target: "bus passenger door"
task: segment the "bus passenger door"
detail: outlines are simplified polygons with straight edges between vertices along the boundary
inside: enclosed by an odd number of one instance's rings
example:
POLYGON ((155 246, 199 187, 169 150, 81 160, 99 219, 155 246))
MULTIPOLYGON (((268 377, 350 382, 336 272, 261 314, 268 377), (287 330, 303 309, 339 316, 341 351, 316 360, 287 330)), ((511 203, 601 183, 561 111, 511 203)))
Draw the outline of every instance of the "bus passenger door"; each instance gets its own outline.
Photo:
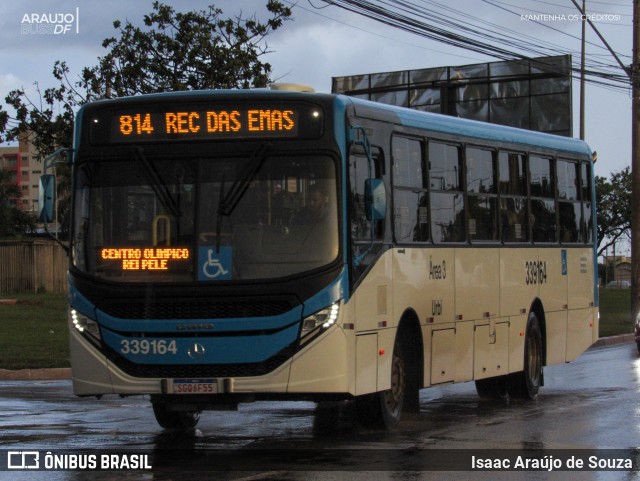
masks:
POLYGON ((368 209, 367 195, 371 195, 371 187, 377 184, 380 188, 384 171, 384 161, 382 149, 375 147, 370 148, 369 155, 361 144, 354 143, 351 147, 349 162, 349 195, 348 199, 350 248, 350 281, 353 292, 352 301, 354 305, 357 340, 357 364, 356 384, 358 393, 363 394, 388 388, 395 331, 393 327, 392 284, 392 256, 380 256, 383 246, 385 222, 384 212, 379 212, 372 216, 368 209), (380 355, 381 351, 390 355, 380 355))
POLYGON ((359 299, 368 292, 371 298, 366 302, 376 314, 366 316, 372 324, 368 328, 377 328, 377 322, 373 322, 375 317, 379 315, 386 316, 387 310, 391 305, 391 265, 387 266, 383 259, 381 263, 378 258, 383 246, 385 219, 376 218, 372 219, 367 214, 367 205, 366 196, 370 194, 371 178, 382 182, 383 167, 384 163, 382 151, 376 147, 372 148, 371 162, 359 146, 353 146, 349 161, 349 192, 348 205, 349 215, 351 275, 350 283, 353 290, 367 278, 367 285, 358 287, 355 297, 359 299))

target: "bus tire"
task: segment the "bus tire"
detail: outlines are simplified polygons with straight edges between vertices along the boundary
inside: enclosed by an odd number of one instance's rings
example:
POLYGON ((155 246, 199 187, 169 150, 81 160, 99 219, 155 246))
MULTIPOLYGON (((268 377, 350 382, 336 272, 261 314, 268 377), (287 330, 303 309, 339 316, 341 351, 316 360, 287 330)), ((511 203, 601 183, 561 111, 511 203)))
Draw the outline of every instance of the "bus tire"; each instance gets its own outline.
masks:
POLYGON ((543 357, 543 346, 542 333, 538 318, 535 312, 530 312, 526 330, 524 354, 524 371, 512 374, 511 392, 514 397, 518 397, 524 399, 535 400, 538 396, 539 390, 542 384, 543 375, 542 371, 543 357))
POLYGON ((168 409, 167 403, 152 403, 154 415, 159 425, 164 429, 177 430, 189 430, 195 428, 199 421, 200 417, 201 411, 173 410, 168 409))
POLYGON ((391 386, 389 390, 356 397, 356 405, 359 421, 364 426, 379 429, 391 429, 399 423, 403 407, 407 386, 407 377, 406 362, 404 357, 401 343, 396 341, 393 353, 391 371, 391 386))

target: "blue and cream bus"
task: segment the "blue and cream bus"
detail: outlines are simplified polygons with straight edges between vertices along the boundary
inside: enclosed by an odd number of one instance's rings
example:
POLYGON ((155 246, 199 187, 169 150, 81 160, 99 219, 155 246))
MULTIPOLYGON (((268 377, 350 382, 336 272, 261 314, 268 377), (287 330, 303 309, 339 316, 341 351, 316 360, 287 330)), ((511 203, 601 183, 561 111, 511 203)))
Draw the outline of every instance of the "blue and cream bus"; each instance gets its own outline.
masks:
POLYGON ((571 361, 598 339, 593 168, 589 146, 577 140, 394 107, 337 95, 271 90, 166 93, 94 102, 83 107, 77 114, 73 154, 73 212, 70 268, 70 338, 74 393, 80 396, 149 395, 157 421, 165 428, 193 428, 203 410, 227 409, 253 400, 354 400, 362 422, 391 428, 405 410, 418 410, 419 389, 446 383, 475 381, 479 395, 535 398, 543 381, 543 366, 571 361))

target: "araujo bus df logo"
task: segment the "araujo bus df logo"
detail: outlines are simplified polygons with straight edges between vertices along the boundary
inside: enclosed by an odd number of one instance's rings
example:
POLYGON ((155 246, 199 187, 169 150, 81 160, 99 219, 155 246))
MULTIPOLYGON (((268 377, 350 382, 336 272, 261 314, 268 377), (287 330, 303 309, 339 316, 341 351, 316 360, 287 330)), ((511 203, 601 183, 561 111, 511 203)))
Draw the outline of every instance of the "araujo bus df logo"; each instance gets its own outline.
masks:
POLYGON ((79 7, 76 6, 75 13, 69 12, 41 13, 25 13, 22 18, 20 32, 24 35, 40 35, 44 34, 59 35, 65 35, 71 33, 79 34, 79 7))

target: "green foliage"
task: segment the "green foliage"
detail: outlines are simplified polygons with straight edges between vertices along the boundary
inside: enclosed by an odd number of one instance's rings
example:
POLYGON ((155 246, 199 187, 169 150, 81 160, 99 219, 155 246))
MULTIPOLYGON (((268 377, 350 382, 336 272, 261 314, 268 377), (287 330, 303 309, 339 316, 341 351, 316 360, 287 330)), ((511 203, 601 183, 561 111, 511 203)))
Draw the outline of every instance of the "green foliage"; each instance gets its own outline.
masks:
MULTIPOLYGON (((104 57, 99 57, 97 66, 84 68, 77 80, 73 80, 66 62, 56 61, 53 68, 53 75, 58 85, 41 91, 36 81, 38 99, 29 98, 24 88, 14 90, 4 99, 15 113, 13 118, 0 105, 0 142, 17 140, 27 135, 42 159, 58 149, 72 146, 74 116, 78 107, 93 100, 167 91, 228 88, 242 88, 263 87, 270 81, 271 65, 260 60, 269 50, 264 38, 291 17, 292 11, 277 0, 267 0, 266 6, 270 16, 266 21, 255 17, 222 18, 222 11, 212 5, 206 10, 183 13, 177 12, 170 6, 155 2, 151 13, 143 17, 143 28, 117 20, 113 25, 119 34, 103 41, 102 45, 108 51, 104 57)), ((70 187, 69 169, 58 168, 59 219, 63 226, 68 226, 70 187)))
POLYGON ((633 205, 632 198, 632 182, 630 168, 627 167, 621 171, 611 173, 609 178, 595 176, 597 219, 598 255, 600 255, 620 238, 630 234, 631 211, 633 205))
POLYGON ((221 18, 223 11, 211 5, 205 11, 178 13, 170 6, 155 2, 153 6, 154 12, 144 16, 144 29, 127 22, 116 21, 113 26, 119 33, 118 37, 106 38, 102 44, 108 51, 97 66, 83 69, 81 87, 87 92, 88 98, 107 98, 166 91, 265 87, 269 80, 271 65, 260 60, 269 50, 264 40, 267 35, 281 26, 284 20, 290 17, 291 10, 278 1, 270 0, 266 6, 272 17, 265 21, 260 21, 255 16, 250 18, 221 18))
POLYGON ((23 236, 26 232, 31 231, 34 227, 34 223, 32 217, 27 213, 21 210, 15 205, 21 197, 21 193, 18 185, 11 179, 8 171, 0 169, 0 238, 14 238, 23 236))
POLYGON ((271 65, 260 59, 269 51, 265 39, 268 34, 282 26, 284 21, 291 17, 292 11, 277 0, 268 0, 266 6, 271 16, 266 20, 250 17, 223 18, 221 10, 212 5, 206 10, 183 13, 175 11, 171 6, 154 1, 153 12, 143 17, 144 28, 117 19, 113 24, 119 35, 104 40, 102 44, 107 51, 106 55, 98 58, 98 64, 92 67, 85 67, 76 81, 70 79, 70 71, 65 61, 55 61, 53 75, 59 86, 37 91, 40 98, 37 102, 28 97, 24 89, 13 90, 4 100, 15 110, 15 118, 11 119, 8 111, 0 110, 0 142, 17 140, 20 135, 29 134, 32 142, 43 157, 62 147, 71 147, 72 141, 74 113, 77 107, 93 100, 167 91, 263 87, 270 81, 271 65))

